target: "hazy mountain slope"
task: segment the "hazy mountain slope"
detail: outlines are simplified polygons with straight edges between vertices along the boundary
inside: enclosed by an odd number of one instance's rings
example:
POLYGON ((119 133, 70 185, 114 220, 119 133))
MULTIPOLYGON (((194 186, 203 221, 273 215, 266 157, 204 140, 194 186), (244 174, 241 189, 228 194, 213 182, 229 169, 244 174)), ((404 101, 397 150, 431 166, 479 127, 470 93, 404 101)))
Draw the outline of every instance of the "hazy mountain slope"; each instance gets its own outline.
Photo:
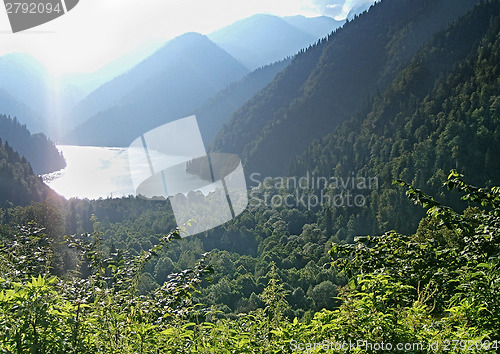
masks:
POLYGON ((228 87, 220 92, 201 107, 194 113, 197 117, 202 136, 206 144, 211 142, 223 125, 230 119, 232 114, 248 100, 273 80, 275 76, 287 66, 291 62, 290 58, 258 69, 245 76, 244 78, 232 84, 228 87))
POLYGON ((169 70, 179 61, 183 59, 184 52, 191 46, 196 45, 194 33, 172 39, 148 57, 123 74, 111 79, 98 87, 77 104, 71 113, 71 119, 76 122, 83 123, 87 119, 100 112, 110 108, 119 103, 124 97, 133 92, 140 86, 157 76, 169 70))
MULTIPOLYGON (((241 20, 208 35, 209 38, 245 65, 252 70, 264 65, 278 61, 295 54, 301 49, 306 47, 315 42, 324 35, 316 36, 300 28, 296 27, 280 17, 269 15, 259 14, 248 18, 241 20)), ((311 28, 319 27, 324 28, 324 19, 320 18, 305 19, 311 24, 311 28)), ((332 31, 337 27, 335 21, 328 32, 332 31)), ((290 22, 294 22, 293 18, 290 22)), ((300 26, 304 26, 303 22, 300 26)))
POLYGON ((444 0, 434 1, 386 0, 371 7, 370 11, 349 22, 320 44, 296 56, 291 64, 267 87, 243 106, 224 127, 214 141, 214 150, 239 154, 245 163, 247 174, 253 171, 268 175, 285 175, 294 156, 302 153, 312 139, 320 137, 333 130, 336 126, 355 114, 369 97, 384 89, 409 62, 415 53, 438 31, 474 6, 478 0, 444 0))
POLYGON ((408 212, 409 204, 401 190, 390 185, 394 179, 402 179, 432 195, 437 195, 441 202, 456 204, 456 199, 443 200, 444 196, 438 194, 442 183, 451 169, 457 169, 466 176, 467 180, 477 185, 498 185, 500 181, 500 158, 496 152, 500 142, 500 86, 498 82, 500 71, 500 2, 488 1, 478 6, 472 13, 461 19, 426 45, 391 84, 387 91, 376 96, 371 104, 367 105, 362 113, 341 125, 335 132, 313 142, 306 151, 294 164, 292 173, 301 175, 307 172, 322 176, 346 176, 354 173, 361 176, 378 177, 380 187, 370 193, 368 210, 360 220, 359 211, 354 208, 342 208, 334 210, 333 221, 341 215, 344 221, 352 219, 353 234, 376 234, 388 229, 397 229, 413 233, 423 212, 408 212))
POLYGON ((79 98, 80 100, 104 84, 125 73, 156 52, 164 43, 151 42, 143 45, 124 55, 112 61, 95 71, 87 73, 74 73, 65 75, 61 79, 61 83, 66 90, 75 90, 74 98, 79 98))
POLYGON ((303 31, 312 35, 318 39, 325 37, 337 28, 342 26, 345 22, 344 20, 338 21, 330 17, 326 16, 320 16, 312 18, 308 18, 304 16, 299 15, 295 16, 287 16, 282 19, 289 24, 303 31))
POLYGON ((57 171, 64 168, 66 164, 63 156, 57 149, 54 143, 41 133, 32 135, 25 125, 20 124, 17 118, 12 119, 4 115, 0 115, 0 139, 9 142, 10 146, 22 156, 26 158, 33 168, 34 173, 39 175, 57 171))
POLYGON ((11 116, 22 117, 22 122, 28 126, 30 130, 37 132, 45 131, 46 127, 42 119, 37 116, 26 104, 20 102, 10 95, 4 89, 0 89, 0 111, 11 116))
POLYGON ((160 50, 128 72, 104 85, 92 93, 79 105, 78 114, 82 116, 94 114, 65 138, 66 142, 77 144, 90 145, 125 146, 138 136, 148 130, 172 120, 188 115, 229 84, 242 78, 248 71, 243 65, 217 46, 206 37, 196 33, 188 33, 169 42, 160 50))
POLYGON ((22 122, 28 126, 33 132, 47 131, 47 123, 44 118, 46 115, 50 106, 51 96, 50 80, 47 72, 43 66, 34 58, 26 54, 12 53, 0 57, 0 108, 2 113, 19 116, 22 122))

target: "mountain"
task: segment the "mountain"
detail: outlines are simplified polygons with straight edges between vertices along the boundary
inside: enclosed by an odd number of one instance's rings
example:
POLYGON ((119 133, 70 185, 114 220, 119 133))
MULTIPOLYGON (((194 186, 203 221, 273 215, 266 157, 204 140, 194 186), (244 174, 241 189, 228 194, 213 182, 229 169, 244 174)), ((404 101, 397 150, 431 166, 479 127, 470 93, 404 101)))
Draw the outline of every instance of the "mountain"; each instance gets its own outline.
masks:
POLYGON ((43 183, 42 179, 34 174, 32 168, 24 157, 22 157, 9 146, 8 142, 3 143, 0 138, 0 208, 6 208, 19 205, 23 206, 35 202, 41 202, 51 198, 61 198, 43 183))
POLYGON ((9 115, 22 117, 24 123, 34 132, 47 132, 48 126, 44 118, 49 109, 51 100, 51 92, 49 75, 44 67, 35 59, 28 54, 12 53, 0 57, 0 106, 1 112, 9 115))
POLYGON ((197 117, 198 122, 203 139, 206 144, 210 143, 221 128, 231 117, 236 110, 273 80, 275 76, 285 68, 291 61, 291 59, 287 59, 260 68, 250 73, 240 80, 230 85, 212 98, 205 104, 194 112, 197 117))
POLYGON ((117 77, 130 70, 158 50, 163 44, 152 40, 152 42, 141 45, 130 52, 106 64, 98 70, 86 73, 74 73, 65 75, 61 79, 62 84, 66 87, 73 87, 79 90, 81 94, 87 95, 107 82, 117 77))
POLYGON ((298 17, 284 18, 270 15, 258 14, 229 25, 208 35, 210 39, 250 69, 255 69, 264 65, 278 61, 295 54, 300 50, 315 42, 322 37, 336 29, 339 25, 337 21, 323 17, 311 18, 298 17), (309 27, 310 31, 303 28, 309 27))
POLYGON ((325 37, 337 28, 341 27, 345 22, 345 20, 336 20, 330 17, 326 16, 321 16, 310 18, 300 15, 294 16, 288 16, 281 18, 286 22, 294 27, 312 35, 317 39, 325 37))
MULTIPOLYGON (((77 115, 69 114, 75 105, 91 92, 100 86, 132 68, 159 47, 157 42, 142 46, 96 71, 91 73, 67 75, 61 78, 55 78, 50 75, 42 64, 30 55, 22 53, 12 53, 0 57, 0 112, 17 117, 33 132, 42 132, 58 139, 83 120, 72 121, 77 115), (51 109, 56 105, 56 110, 51 109)), ((84 120, 89 117, 85 115, 84 120)))
MULTIPOLYGON (((295 161, 292 168, 292 174, 302 175, 307 172, 322 176, 342 176, 351 175, 377 177, 379 182, 378 188, 370 192, 367 207, 362 216, 353 208, 334 208, 332 220, 351 220, 351 236, 358 234, 376 234, 392 228, 414 233, 423 212, 409 212, 408 202, 400 189, 390 186, 393 180, 403 180, 431 194, 439 196, 440 202, 463 208, 455 196, 446 197, 439 192, 451 169, 458 169, 472 184, 490 186, 500 184, 500 158, 495 151, 500 142, 500 87, 497 80, 500 69, 500 3, 496 1, 484 1, 470 13, 452 24, 447 30, 440 33, 425 45, 389 86, 387 90, 375 96, 358 115, 347 121, 332 133, 313 142, 302 156, 295 161)), ((343 228, 339 223, 332 228, 343 228)))
POLYGON ((80 117, 91 117, 66 137, 65 141, 73 144, 119 146, 126 146, 141 134, 157 126, 188 115, 229 84, 242 78, 248 71, 244 66, 204 36, 196 33, 188 33, 173 39, 151 56, 126 73, 105 84, 93 92, 80 103, 74 114, 80 117))
POLYGON ((405 68, 420 48, 436 33, 472 8, 478 0, 444 0, 434 1, 386 0, 372 6, 369 10, 348 23, 324 40, 297 55, 289 66, 264 89, 243 105, 223 128, 214 141, 212 150, 238 154, 244 163, 246 174, 257 172, 267 176, 284 176, 288 171, 295 155, 301 154, 314 138, 319 138, 332 131, 340 124, 356 114, 367 100, 387 88, 401 70, 405 68))
POLYGON ((33 168, 34 173, 39 175, 49 173, 63 169, 66 165, 64 157, 57 149, 54 143, 48 139, 44 134, 40 133, 32 135, 25 125, 20 124, 17 118, 12 119, 4 115, 0 115, 0 138, 9 143, 12 148, 22 156, 26 158, 33 168))
MULTIPOLYGON (((82 123, 90 117, 82 106, 77 105, 91 93, 103 85, 112 80, 129 71, 160 48, 162 45, 153 40, 136 48, 132 51, 108 63, 97 70, 84 73, 81 72, 68 74, 56 79, 59 86, 59 92, 62 94, 58 102, 60 109, 58 113, 59 117, 57 131, 53 130, 53 139, 61 140, 77 126, 82 123), (83 110, 83 114, 78 112, 83 110)), ((92 111, 96 113, 100 110, 97 107, 97 111, 92 111)))
POLYGON ((6 91, 4 89, 0 89, 0 110, 12 116, 16 116, 23 117, 23 123, 29 127, 34 131, 42 131, 46 130, 46 125, 42 121, 42 119, 35 114, 26 104, 20 102, 13 97, 6 91))

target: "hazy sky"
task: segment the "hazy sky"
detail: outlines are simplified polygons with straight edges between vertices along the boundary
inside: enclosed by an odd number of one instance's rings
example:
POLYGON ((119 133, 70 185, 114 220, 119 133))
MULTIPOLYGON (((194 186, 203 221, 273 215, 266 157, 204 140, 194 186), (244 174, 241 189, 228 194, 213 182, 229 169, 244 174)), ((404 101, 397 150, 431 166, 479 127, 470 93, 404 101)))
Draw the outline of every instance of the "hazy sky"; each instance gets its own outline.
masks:
POLYGON ((108 62, 137 48, 157 44, 186 32, 193 31, 206 34, 240 19, 259 13, 266 13, 281 16, 296 15, 300 14, 308 17, 322 15, 343 19, 352 7, 373 2, 373 0, 151 0, 80 0, 79 4, 67 14, 53 21, 27 31, 12 34, 4 6, 0 4, 0 55, 12 52, 23 52, 31 54, 38 59, 55 75, 70 72, 83 72, 96 70, 108 62))

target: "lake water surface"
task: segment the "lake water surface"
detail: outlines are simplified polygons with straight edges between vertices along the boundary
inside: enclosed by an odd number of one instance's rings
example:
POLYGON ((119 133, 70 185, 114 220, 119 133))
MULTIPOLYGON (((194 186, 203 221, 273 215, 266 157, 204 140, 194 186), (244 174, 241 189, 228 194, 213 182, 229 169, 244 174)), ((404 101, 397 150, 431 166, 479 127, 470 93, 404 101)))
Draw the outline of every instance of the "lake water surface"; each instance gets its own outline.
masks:
MULTIPOLYGON (((131 156, 128 148, 57 145, 58 149, 62 151, 67 163, 66 169, 42 176, 45 183, 59 194, 68 199, 72 197, 93 199, 106 198, 117 198, 132 195, 136 195, 130 171, 130 161, 135 165, 134 175, 138 175, 144 179, 150 176, 150 166, 142 161, 128 160, 131 156)), ((198 176, 187 174, 185 170, 185 166, 183 162, 188 158, 184 156, 171 156, 149 150, 151 163, 156 166, 167 165, 172 166, 169 172, 181 177, 168 180, 168 191, 163 188, 163 183, 152 185, 150 197, 171 193, 184 193, 191 190, 199 190, 205 193, 212 191, 212 187, 204 187, 208 182, 201 180, 198 176)), ((144 188, 141 193, 145 192, 144 188)))
POLYGON ((46 184, 58 193, 66 198, 76 197, 80 198, 97 199, 101 198, 126 196, 134 194, 134 189, 130 175, 127 150, 126 148, 57 145, 58 149, 63 153, 67 163, 67 167, 63 170, 42 176, 46 184))

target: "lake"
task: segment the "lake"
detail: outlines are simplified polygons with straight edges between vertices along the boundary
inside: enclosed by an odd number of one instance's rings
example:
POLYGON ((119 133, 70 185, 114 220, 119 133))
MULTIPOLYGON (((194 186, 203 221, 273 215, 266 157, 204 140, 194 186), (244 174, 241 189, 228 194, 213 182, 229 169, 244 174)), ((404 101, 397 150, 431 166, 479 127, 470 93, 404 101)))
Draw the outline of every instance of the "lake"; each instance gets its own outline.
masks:
POLYGON ((57 145, 58 149, 64 154, 67 164, 66 169, 42 176, 45 183, 58 193, 66 198, 73 198, 71 197, 94 199, 113 197, 121 197, 135 194, 130 174, 127 149, 125 148, 57 145))
MULTIPOLYGON (((129 167, 129 156, 135 164, 135 173, 144 179, 148 177, 150 169, 149 165, 144 165, 139 161, 134 160, 133 155, 128 154, 132 151, 128 148, 81 146, 58 145, 57 148, 64 154, 67 164, 66 169, 41 176, 45 183, 55 191, 66 198, 86 198, 90 199, 109 198, 117 198, 132 195, 136 195, 129 167)), ((178 178, 168 179, 168 192, 175 194, 182 193, 192 190, 199 190, 206 194, 213 190, 213 186, 207 186, 208 182, 201 179, 197 176, 187 173, 184 161, 190 158, 183 156, 171 156, 153 151, 149 151, 150 162, 156 166, 172 166, 168 171, 178 178)), ((141 194, 151 197, 163 194, 167 192, 162 183, 151 184, 149 191, 147 185, 141 189, 141 194)))

